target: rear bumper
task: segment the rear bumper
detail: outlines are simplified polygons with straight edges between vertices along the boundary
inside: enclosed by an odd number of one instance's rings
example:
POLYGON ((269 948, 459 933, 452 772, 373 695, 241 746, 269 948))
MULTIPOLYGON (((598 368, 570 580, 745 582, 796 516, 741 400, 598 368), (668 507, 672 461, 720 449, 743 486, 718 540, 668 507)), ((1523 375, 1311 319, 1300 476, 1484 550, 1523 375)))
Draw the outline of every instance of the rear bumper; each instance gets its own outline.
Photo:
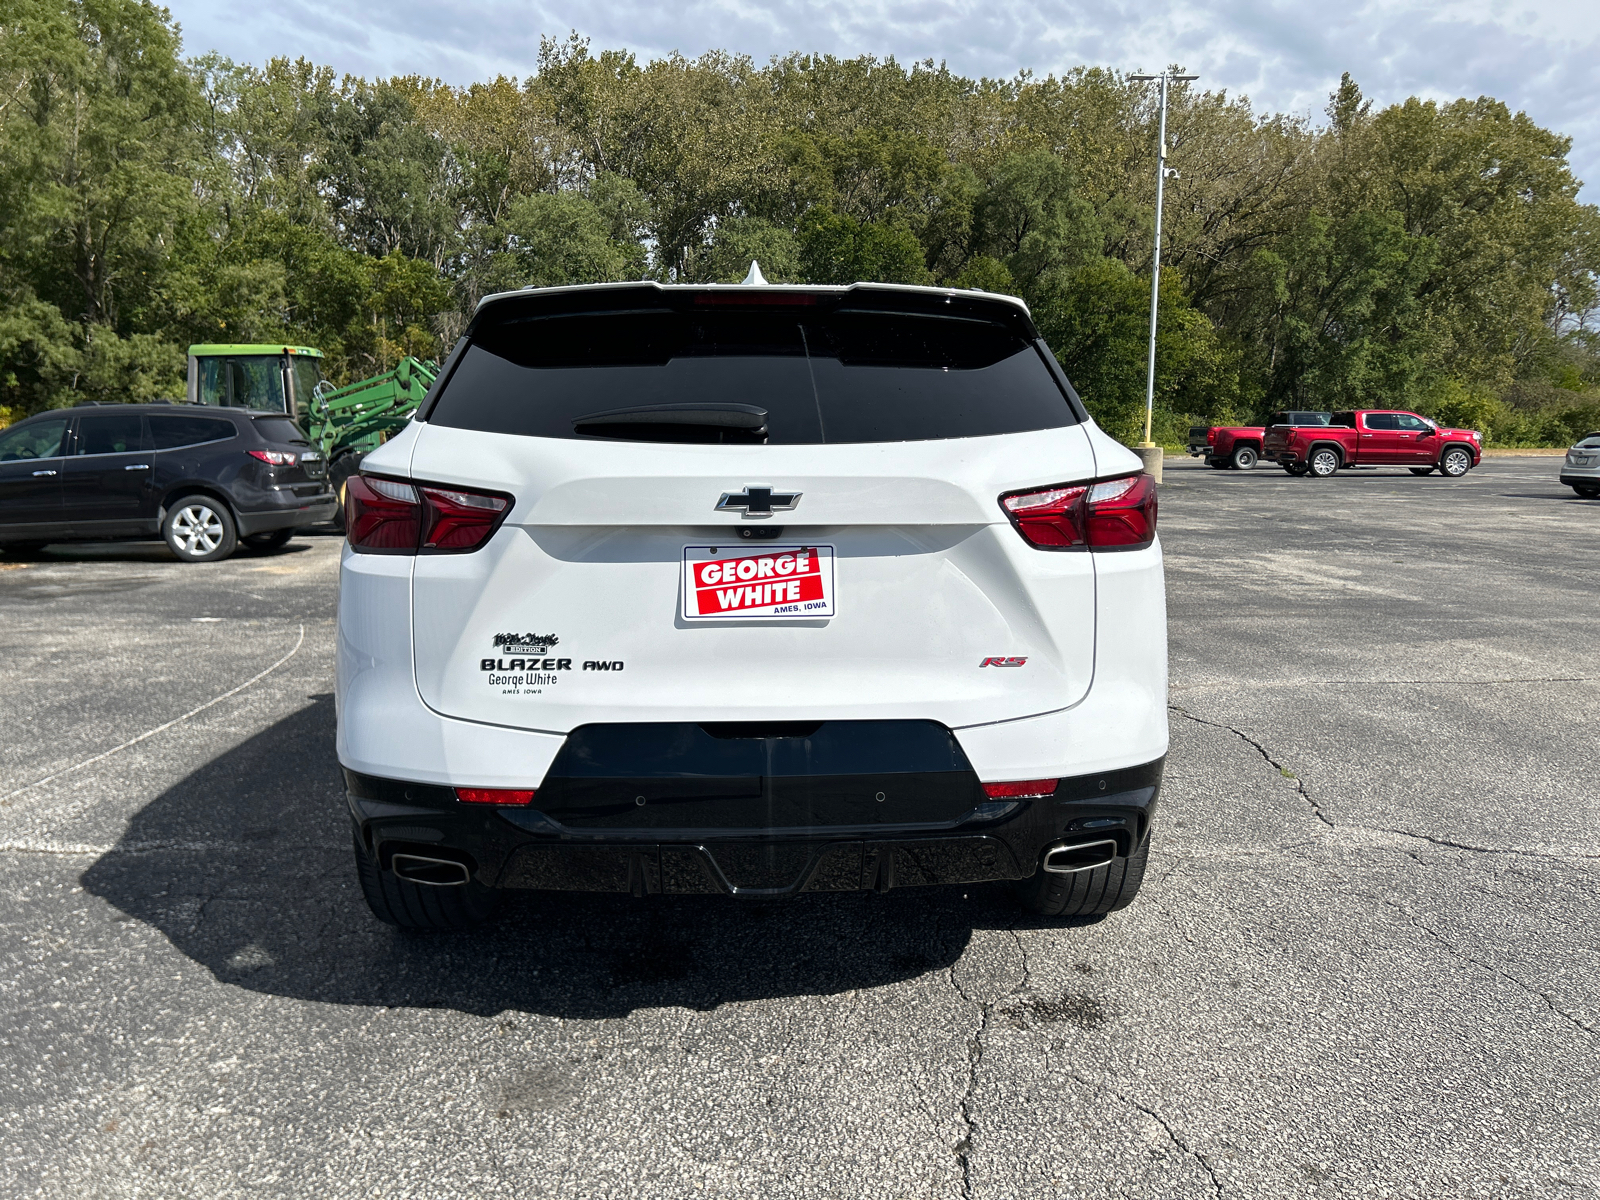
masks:
POLYGON ((336 516, 338 501, 334 493, 328 493, 308 498, 284 494, 282 506, 251 512, 239 512, 236 517, 239 535, 248 535, 280 529, 320 524, 331 521, 336 516))
POLYGON ((1581 484, 1600 485, 1600 467, 1595 468, 1564 468, 1559 475, 1559 482, 1564 485, 1581 484))
POLYGON ((495 808, 457 802, 450 788, 380 778, 346 770, 349 807, 368 852, 386 867, 396 852, 461 862, 475 880, 489 887, 639 894, 715 894, 770 897, 822 891, 888 890, 899 887, 1014 880, 1034 875, 1047 848, 1110 839, 1125 856, 1147 837, 1159 799, 1164 758, 1130 768, 1061 780, 1051 797, 982 806, 967 819, 937 832, 909 826, 863 831, 858 827, 609 830, 592 833, 563 827, 535 808, 495 808))

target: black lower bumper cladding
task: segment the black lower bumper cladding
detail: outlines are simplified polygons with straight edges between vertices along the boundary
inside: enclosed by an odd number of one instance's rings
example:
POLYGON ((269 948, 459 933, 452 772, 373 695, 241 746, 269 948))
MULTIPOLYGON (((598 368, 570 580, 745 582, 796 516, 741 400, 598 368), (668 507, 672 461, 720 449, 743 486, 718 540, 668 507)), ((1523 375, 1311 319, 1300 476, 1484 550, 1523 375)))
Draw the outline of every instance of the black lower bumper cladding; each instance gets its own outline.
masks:
POLYGON ((456 801, 453 788, 345 772, 350 807, 368 849, 386 869, 396 852, 459 861, 477 881, 493 887, 646 894, 781 895, 1019 879, 1035 874, 1044 850, 1064 842, 1111 838, 1125 856, 1145 838, 1157 804, 1164 760, 1111 772, 1061 779, 1050 797, 990 801, 951 731, 928 721, 834 721, 806 723, 716 724, 674 723, 588 725, 570 734, 529 807, 488 807, 456 801))

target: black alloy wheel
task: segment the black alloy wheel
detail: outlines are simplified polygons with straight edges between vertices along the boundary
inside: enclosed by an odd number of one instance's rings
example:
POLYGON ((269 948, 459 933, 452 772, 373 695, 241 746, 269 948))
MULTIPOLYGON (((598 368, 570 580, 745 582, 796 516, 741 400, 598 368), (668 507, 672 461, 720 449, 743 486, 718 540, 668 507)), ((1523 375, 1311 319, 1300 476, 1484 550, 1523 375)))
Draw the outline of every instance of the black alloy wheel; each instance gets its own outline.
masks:
POLYGON ((1311 455, 1309 461, 1309 471, 1316 478, 1327 478, 1333 476, 1340 467, 1340 458, 1337 452, 1330 448, 1325 447, 1314 451, 1311 455))
POLYGON ((1236 469, 1246 471, 1253 469, 1257 463, 1259 456, 1257 452, 1253 447, 1247 445, 1236 447, 1232 457, 1232 466, 1236 469))
POLYGON ((1442 475, 1452 478, 1459 478, 1465 475, 1472 465, 1471 456, 1467 450, 1459 446, 1447 449, 1441 459, 1439 466, 1439 470, 1442 475))

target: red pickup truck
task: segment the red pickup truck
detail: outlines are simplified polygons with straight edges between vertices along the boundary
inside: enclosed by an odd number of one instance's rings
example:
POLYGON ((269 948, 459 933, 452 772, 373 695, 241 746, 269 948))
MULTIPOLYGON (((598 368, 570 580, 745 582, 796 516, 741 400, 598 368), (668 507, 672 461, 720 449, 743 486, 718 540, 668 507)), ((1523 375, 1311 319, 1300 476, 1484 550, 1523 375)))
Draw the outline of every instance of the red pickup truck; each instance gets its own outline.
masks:
POLYGON ((1460 477, 1481 461, 1481 434, 1477 431, 1441 427, 1415 413, 1393 410, 1335 411, 1327 427, 1274 426, 1264 435, 1262 457, 1281 465, 1288 473, 1325 478, 1344 468, 1393 465, 1408 467, 1413 474, 1426 475, 1435 470, 1448 477, 1460 477))
POLYGON ((1233 468, 1243 470, 1253 469, 1261 455, 1266 427, 1280 424, 1294 426, 1326 426, 1333 414, 1325 411, 1285 411, 1272 413, 1265 426, 1236 427, 1196 425, 1190 427, 1187 450, 1191 457, 1202 457, 1208 466, 1217 469, 1233 468))

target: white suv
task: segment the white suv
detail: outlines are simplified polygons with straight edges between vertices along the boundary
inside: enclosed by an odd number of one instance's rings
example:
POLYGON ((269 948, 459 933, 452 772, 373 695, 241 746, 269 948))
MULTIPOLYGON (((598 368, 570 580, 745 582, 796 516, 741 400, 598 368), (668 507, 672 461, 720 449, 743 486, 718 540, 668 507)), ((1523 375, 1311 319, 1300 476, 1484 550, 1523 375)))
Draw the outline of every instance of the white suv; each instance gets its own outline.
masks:
POLYGON ((1154 484, 1135 456, 1095 427, 1018 300, 982 293, 906 287, 665 286, 636 283, 514 292, 485 299, 414 421, 350 478, 339 606, 338 733, 364 893, 379 918, 406 927, 458 927, 486 918, 502 888, 762 896, 1012 879, 1026 905, 1052 915, 1100 914, 1130 903, 1143 876, 1167 743, 1165 597, 1154 484))

